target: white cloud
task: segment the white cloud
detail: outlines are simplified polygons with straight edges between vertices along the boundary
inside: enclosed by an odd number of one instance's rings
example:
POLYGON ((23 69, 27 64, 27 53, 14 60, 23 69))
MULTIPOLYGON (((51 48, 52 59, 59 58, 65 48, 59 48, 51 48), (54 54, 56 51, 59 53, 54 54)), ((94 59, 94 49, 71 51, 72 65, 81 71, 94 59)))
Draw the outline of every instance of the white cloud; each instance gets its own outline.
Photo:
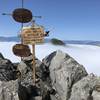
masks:
MULTIPOLYGON (((62 50, 62 51, 67 53, 72 57, 78 62, 84 66, 89 73, 93 73, 92 72, 100 76, 100 70, 99 72, 100 66, 100 47, 89 45, 80 45, 72 44, 68 44, 65 46, 55 46, 49 43, 47 43, 40 45, 36 45, 35 49, 36 47, 35 53, 36 51, 36 57, 41 60, 46 56, 52 52, 56 50, 62 50)), ((12 47, 15 43, 16 45, 16 42, 0 42, 0 51, 4 56, 5 57, 9 59, 13 62, 20 62, 20 57, 15 56, 12 52, 12 47)))

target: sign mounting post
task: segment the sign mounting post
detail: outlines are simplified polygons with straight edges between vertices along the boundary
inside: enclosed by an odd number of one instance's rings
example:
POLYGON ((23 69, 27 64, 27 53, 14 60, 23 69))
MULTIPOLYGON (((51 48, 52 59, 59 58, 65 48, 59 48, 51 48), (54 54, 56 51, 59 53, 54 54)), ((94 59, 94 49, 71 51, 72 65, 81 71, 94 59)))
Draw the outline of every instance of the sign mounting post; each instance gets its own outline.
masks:
POLYGON ((42 43, 43 43, 45 35, 46 36, 48 36, 49 31, 47 32, 45 32, 43 26, 38 26, 38 25, 36 26, 34 22, 33 25, 30 27, 28 27, 24 28, 23 25, 25 23, 31 22, 33 18, 33 17, 37 18, 41 18, 41 16, 37 16, 33 16, 31 11, 27 9, 24 8, 24 0, 22 0, 22 7, 20 8, 15 9, 10 15, 10 13, 6 14, 8 13, 4 13, 1 15, 8 15, 12 16, 15 21, 21 23, 21 44, 17 44, 13 46, 13 53, 17 56, 22 57, 26 57, 30 56, 31 52, 29 46, 28 48, 28 44, 32 45, 32 49, 33 63, 33 82, 35 86, 35 79, 36 81, 35 74, 35 44, 42 43))
POLYGON ((35 72, 36 74, 35 69, 36 64, 35 61, 35 44, 38 44, 43 43, 44 39, 44 34, 45 34, 43 26, 38 26, 34 25, 34 22, 33 25, 30 27, 23 27, 21 35, 22 41, 23 39, 22 43, 26 45, 30 44, 31 46, 32 44, 32 49, 33 63, 32 61, 33 67, 33 82, 35 86, 35 79, 36 81, 35 72))
POLYGON ((35 86, 35 79, 36 81, 35 75, 36 71, 35 73, 35 44, 33 42, 32 46, 32 50, 33 54, 32 52, 33 58, 33 82, 35 86))

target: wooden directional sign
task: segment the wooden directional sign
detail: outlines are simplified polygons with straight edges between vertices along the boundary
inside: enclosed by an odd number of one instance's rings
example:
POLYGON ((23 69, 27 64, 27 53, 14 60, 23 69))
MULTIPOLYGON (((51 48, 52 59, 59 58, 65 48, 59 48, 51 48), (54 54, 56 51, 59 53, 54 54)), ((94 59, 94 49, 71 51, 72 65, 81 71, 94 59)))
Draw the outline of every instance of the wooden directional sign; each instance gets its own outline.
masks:
POLYGON ((12 50, 15 55, 21 57, 28 57, 30 54, 31 53, 29 47, 26 45, 21 44, 17 44, 13 46, 12 50))
POLYGON ((30 10, 23 8, 18 8, 14 10, 12 16, 15 21, 22 23, 26 23, 31 21, 32 19, 32 12, 30 10))
POLYGON ((44 31, 43 27, 33 27, 35 28, 31 27, 26 27, 28 28, 23 28, 21 35, 23 43, 24 44, 32 44, 43 43, 44 39, 44 31))

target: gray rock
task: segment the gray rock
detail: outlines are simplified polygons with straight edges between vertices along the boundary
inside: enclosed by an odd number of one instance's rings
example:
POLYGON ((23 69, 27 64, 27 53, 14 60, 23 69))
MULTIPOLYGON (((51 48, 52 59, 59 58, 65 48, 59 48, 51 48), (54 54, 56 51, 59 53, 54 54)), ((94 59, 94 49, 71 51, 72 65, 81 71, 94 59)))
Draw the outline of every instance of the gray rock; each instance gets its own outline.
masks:
POLYGON ((18 80, 14 80, 16 81, 3 82, 5 81, 0 81, 0 100, 19 100, 18 95, 18 80))
POLYGON ((0 100, 100 100, 100 77, 98 77, 93 74, 88 75, 84 67, 81 65, 75 60, 67 54, 59 50, 52 53, 43 59, 42 62, 40 60, 36 59, 35 58, 36 66, 36 74, 35 72, 36 80, 36 84, 34 87, 33 80, 33 69, 32 60, 32 56, 30 55, 29 57, 23 58, 23 60, 18 64, 12 64, 9 60, 1 58, 0 59, 0 100), (19 76, 20 76, 19 79, 15 80, 17 78, 18 74, 18 70, 20 71, 19 76))
POLYGON ((3 81, 7 81, 14 80, 18 77, 17 76, 18 71, 17 71, 15 66, 12 64, 10 60, 4 59, 0 59, 0 80, 3 81))
POLYGON ((3 55, 0 53, 0 59, 4 59, 3 55))
POLYGON ((43 60, 44 65, 45 65, 49 68, 50 72, 50 76, 52 84, 52 86, 57 92, 61 100, 68 100, 70 98, 71 90, 71 89, 73 85, 84 77, 87 76, 87 73, 84 67, 81 65, 71 57, 67 54, 62 52, 63 51, 58 50, 57 52, 54 52, 45 58, 43 60))
POLYGON ((100 100, 100 92, 96 91, 93 91, 92 96, 93 96, 93 100, 100 100))
MULTIPOLYGON (((19 65, 18 64, 18 69, 21 73, 21 83, 22 85, 28 87, 26 86, 33 85, 33 73, 32 69, 33 71, 32 67, 33 69, 32 60, 33 59, 29 60, 21 61, 19 65)), ((36 78, 39 77, 41 77, 41 73, 43 73, 39 70, 41 69, 39 68, 42 63, 40 63, 42 62, 36 59, 36 67, 35 65, 36 69, 36 78)))
MULTIPOLYGON (((40 60, 36 59, 35 61, 36 63, 36 67, 35 65, 36 69, 36 84, 37 90, 36 90, 40 97, 42 97, 42 100, 51 100, 50 97, 50 92, 52 89, 50 82, 51 82, 49 76, 49 70, 40 60)), ((27 88, 28 90, 30 86, 34 86, 33 81, 33 74, 32 67, 33 67, 32 63, 32 59, 26 58, 28 59, 24 58, 22 62, 21 60, 21 62, 18 66, 19 71, 20 69, 21 74, 21 78, 20 79, 21 85, 27 88)), ((34 98, 35 100, 34 96, 31 98, 34 98)))
POLYGON ((40 96, 38 96, 33 99, 37 100, 42 100, 42 97, 40 96))
POLYGON ((79 81, 75 84, 73 85, 70 99, 68 100, 100 100, 100 91, 97 90, 100 90, 100 77, 98 77, 92 74, 91 74, 89 75, 86 77, 85 77, 79 81))

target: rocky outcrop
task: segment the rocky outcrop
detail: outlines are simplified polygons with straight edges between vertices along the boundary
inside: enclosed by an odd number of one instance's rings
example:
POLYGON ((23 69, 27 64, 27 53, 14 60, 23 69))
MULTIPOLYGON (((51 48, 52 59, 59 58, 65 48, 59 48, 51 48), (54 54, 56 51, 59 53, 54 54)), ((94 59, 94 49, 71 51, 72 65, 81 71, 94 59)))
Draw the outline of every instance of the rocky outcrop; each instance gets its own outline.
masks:
POLYGON ((70 99, 68 100, 100 100, 100 77, 98 77, 92 74, 91 74, 87 76, 82 79, 75 84, 73 85, 70 99))
POLYGON ((0 59, 4 59, 3 55, 0 53, 0 59))
POLYGON ((1 54, 0 59, 0 100, 100 100, 100 78, 92 74, 88 75, 88 74, 83 66, 81 65, 71 57, 69 55, 58 50, 52 53, 43 59, 42 62, 40 60, 36 59, 35 58, 36 66, 36 72, 35 74, 36 78, 36 82, 34 86, 33 81, 33 71, 32 58, 31 54, 29 57, 24 57, 20 63, 12 64, 9 60, 5 59, 1 54))
MULTIPOLYGON (((33 68, 32 59, 29 60, 29 57, 26 61, 26 59, 20 62, 18 66, 18 69, 21 73, 21 84, 22 84, 27 87, 27 86, 32 85, 33 85, 33 70, 32 72, 33 68)), ((36 69, 36 78, 41 78, 42 74, 42 71, 40 70, 41 64, 43 66, 41 61, 37 59, 35 60, 36 64, 36 67, 35 65, 36 69)))
POLYGON ((10 60, 6 59, 0 54, 0 80, 3 81, 15 80, 17 77, 16 78, 18 71, 16 69, 16 67, 12 64, 10 60))
POLYGON ((0 100, 19 100, 18 93, 18 80, 14 81, 10 81, 8 82, 0 81, 0 100))
POLYGON ((58 94, 61 100, 68 100, 70 98, 71 94, 71 89, 73 85, 84 77, 87 76, 87 73, 84 67, 81 65, 71 57, 67 54, 62 52, 63 51, 56 51, 58 52, 54 52, 45 58, 43 59, 43 63, 49 68, 50 72, 50 77, 52 84, 52 86, 58 94))
POLYGON ((48 75, 47 77, 48 70, 47 70, 45 65, 40 61, 37 59, 35 60, 36 64, 36 87, 34 87, 33 80, 33 73, 32 69, 33 67, 32 63, 32 59, 27 58, 29 59, 24 58, 23 61, 22 60, 18 66, 18 70, 19 69, 21 73, 20 82, 20 86, 26 88, 28 93, 29 93, 28 96, 28 100, 34 100, 35 98, 35 100, 51 100, 50 97, 50 93, 49 93, 52 89, 50 86, 50 80, 48 75), (30 97, 30 99, 29 98, 29 94, 31 98, 30 97), (33 98, 34 98, 34 99, 31 99, 33 98))

